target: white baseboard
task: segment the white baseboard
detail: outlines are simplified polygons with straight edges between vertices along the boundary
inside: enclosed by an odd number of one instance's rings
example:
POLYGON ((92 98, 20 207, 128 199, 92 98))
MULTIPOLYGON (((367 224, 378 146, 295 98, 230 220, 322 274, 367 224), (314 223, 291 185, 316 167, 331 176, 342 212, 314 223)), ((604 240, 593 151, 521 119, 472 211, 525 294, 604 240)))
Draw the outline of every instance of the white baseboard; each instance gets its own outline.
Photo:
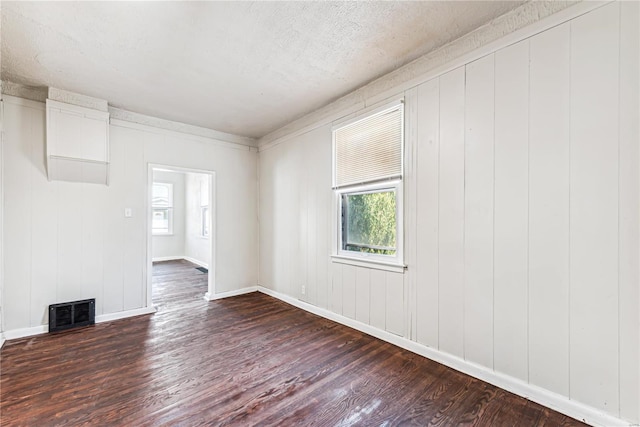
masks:
POLYGON ((47 333, 48 331, 48 323, 43 325, 39 325, 34 327, 23 328, 5 331, 4 336, 6 340, 11 340, 31 336, 47 333))
POLYGON ((186 256, 185 256, 181 258, 195 264, 208 269, 208 264, 193 258, 186 256))
MULTIPOLYGON (((97 323, 101 323, 125 318, 154 313, 157 309, 153 306, 151 307, 147 307, 119 312, 105 314, 96 316, 95 321, 97 323)), ((5 330, 3 339, 10 340, 48 333, 48 324, 44 324, 33 327, 17 329, 6 331, 5 330)))
POLYGON ((185 258, 182 256, 165 256, 163 257, 154 257, 152 258, 152 262, 172 261, 177 260, 181 260, 185 258))
POLYGON ((2 333, 0 333, 0 349, 1 349, 6 340, 5 339, 4 334, 2 333))
POLYGON ((101 323, 131 317, 155 313, 157 308, 154 306, 149 306, 151 307, 146 307, 130 310, 119 312, 105 314, 96 316, 96 323, 101 323))
POLYGON ((154 257, 152 258, 152 262, 172 261, 177 260, 185 260, 200 266, 208 269, 208 264, 191 257, 185 256, 168 256, 164 257, 154 257))
POLYGON ((207 301, 211 301, 240 295, 254 292, 258 291, 258 286, 251 286, 240 289, 219 293, 213 294, 213 295, 208 292, 205 294, 204 299, 207 301))
POLYGON ((528 383, 518 379, 489 369, 485 367, 410 340, 394 334, 332 312, 262 286, 257 286, 258 291, 309 312, 352 328, 385 341, 479 379, 545 406, 576 419, 595 426, 611 427, 616 426, 632 426, 630 423, 589 406, 572 400, 567 397, 528 383))

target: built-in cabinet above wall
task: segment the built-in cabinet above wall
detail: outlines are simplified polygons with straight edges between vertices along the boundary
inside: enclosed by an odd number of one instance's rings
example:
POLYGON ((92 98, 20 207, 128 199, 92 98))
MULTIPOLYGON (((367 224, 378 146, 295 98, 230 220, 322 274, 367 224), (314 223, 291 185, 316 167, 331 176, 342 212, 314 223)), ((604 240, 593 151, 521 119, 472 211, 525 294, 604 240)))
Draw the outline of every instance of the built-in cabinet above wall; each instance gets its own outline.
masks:
POLYGON ((73 181, 108 185, 109 181, 109 113, 84 107, 48 99, 46 103, 47 125, 47 168, 49 180, 73 181))

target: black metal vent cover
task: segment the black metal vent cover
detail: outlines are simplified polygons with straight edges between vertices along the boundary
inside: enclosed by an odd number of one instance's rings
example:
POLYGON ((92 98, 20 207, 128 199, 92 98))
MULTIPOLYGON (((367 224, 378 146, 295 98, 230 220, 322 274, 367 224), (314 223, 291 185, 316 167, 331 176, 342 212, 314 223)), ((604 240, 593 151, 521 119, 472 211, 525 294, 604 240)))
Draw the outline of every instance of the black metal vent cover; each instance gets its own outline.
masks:
POLYGON ((86 326, 95 324, 95 298, 91 299, 62 303, 49 305, 49 332, 54 332, 82 326, 86 326))

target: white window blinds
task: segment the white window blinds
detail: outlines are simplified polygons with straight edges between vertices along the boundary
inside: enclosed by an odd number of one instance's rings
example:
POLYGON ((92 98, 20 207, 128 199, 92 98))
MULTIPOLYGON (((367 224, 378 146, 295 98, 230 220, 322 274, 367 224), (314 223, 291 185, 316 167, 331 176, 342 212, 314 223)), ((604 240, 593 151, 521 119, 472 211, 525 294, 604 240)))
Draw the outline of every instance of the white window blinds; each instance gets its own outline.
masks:
POLYGON ((402 177, 403 115, 403 103, 367 117, 334 130, 334 188, 338 188, 358 184, 367 183, 402 177))

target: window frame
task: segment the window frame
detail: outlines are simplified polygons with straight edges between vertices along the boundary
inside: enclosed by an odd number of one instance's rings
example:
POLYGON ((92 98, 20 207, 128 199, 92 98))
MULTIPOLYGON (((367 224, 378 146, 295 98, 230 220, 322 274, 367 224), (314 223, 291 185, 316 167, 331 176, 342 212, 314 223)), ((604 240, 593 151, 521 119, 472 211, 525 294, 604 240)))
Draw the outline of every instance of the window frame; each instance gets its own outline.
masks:
POLYGON ((404 272, 406 266, 404 262, 404 189, 405 159, 405 139, 406 127, 404 105, 404 98, 396 99, 392 101, 336 122, 332 125, 332 187, 334 195, 333 202, 334 208, 332 240, 333 240, 331 257, 333 262, 380 269, 397 272, 404 272), (384 113, 395 108, 400 108, 402 120, 401 149, 401 173, 399 177, 384 177, 368 182, 351 184, 340 187, 336 187, 336 130, 367 119, 373 116, 384 113), (344 195, 383 191, 393 189, 396 195, 396 255, 386 255, 346 250, 342 249, 344 225, 342 219, 342 200, 344 195))
POLYGON ((337 241, 335 247, 335 256, 344 259, 352 259, 362 261, 366 261, 399 266, 403 266, 403 233, 404 229, 403 218, 403 185, 402 180, 397 179, 388 181, 346 187, 334 190, 337 216, 337 241), (371 193, 379 193, 393 191, 396 197, 396 250, 395 255, 387 255, 348 250, 343 248, 344 229, 346 225, 344 221, 343 208, 343 196, 371 193))
POLYGON ((158 206, 153 203, 153 187, 152 190, 152 201, 151 205, 152 215, 151 221, 152 235, 157 236, 172 236, 174 233, 173 225, 174 193, 174 185, 170 182, 154 181, 151 186, 160 185, 165 186, 169 189, 168 206, 158 206), (153 214, 157 211, 167 211, 168 225, 167 231, 161 231, 153 227, 153 214))

